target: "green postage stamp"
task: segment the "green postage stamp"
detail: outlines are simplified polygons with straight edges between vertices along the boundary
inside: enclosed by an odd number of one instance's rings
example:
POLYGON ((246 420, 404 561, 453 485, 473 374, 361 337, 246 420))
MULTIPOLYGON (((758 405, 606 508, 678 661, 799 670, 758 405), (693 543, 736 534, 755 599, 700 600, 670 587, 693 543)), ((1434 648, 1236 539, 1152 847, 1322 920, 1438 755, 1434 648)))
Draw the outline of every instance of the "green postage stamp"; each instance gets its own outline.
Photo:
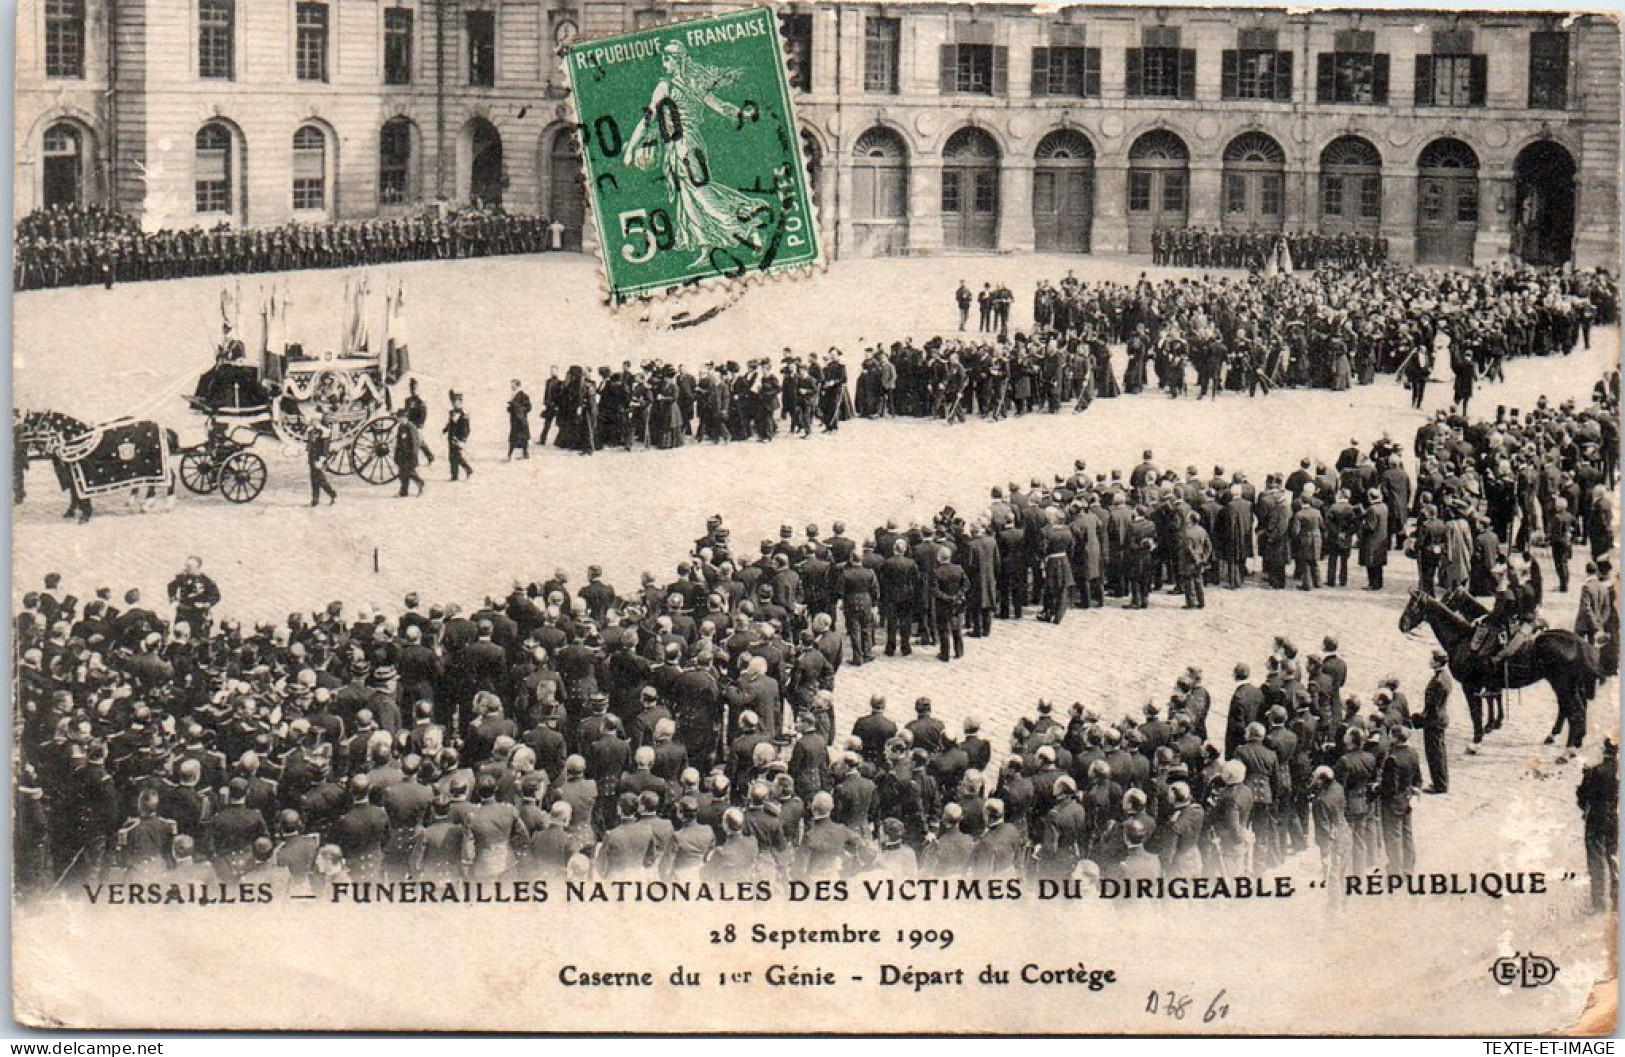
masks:
POLYGON ((798 128, 794 121, 777 18, 770 8, 755 8, 578 44, 567 49, 565 61, 577 108, 588 195, 613 302, 718 280, 736 280, 816 265, 821 254, 798 128))

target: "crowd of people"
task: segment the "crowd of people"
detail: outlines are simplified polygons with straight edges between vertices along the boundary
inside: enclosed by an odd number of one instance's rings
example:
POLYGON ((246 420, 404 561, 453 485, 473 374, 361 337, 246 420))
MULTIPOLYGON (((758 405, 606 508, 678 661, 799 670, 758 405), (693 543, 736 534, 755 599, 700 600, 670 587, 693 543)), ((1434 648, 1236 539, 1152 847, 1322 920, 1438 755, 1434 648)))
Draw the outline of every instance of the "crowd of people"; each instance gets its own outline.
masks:
POLYGON ((18 885, 30 892, 93 879, 232 880, 313 891, 336 879, 428 879, 569 876, 764 879, 862 873, 1214 878, 1250 875, 1314 846, 1329 877, 1415 866, 1409 806, 1423 786, 1421 740, 1433 792, 1449 791, 1444 735, 1451 684, 1441 652, 1415 714, 1394 678, 1355 694, 1334 638, 1309 655, 1280 638, 1257 679, 1240 663, 1221 731, 1200 672, 1185 671, 1169 699, 1115 718, 1084 702, 1063 713, 1041 702, 997 751, 974 716, 952 733, 923 698, 901 725, 878 699, 847 733, 835 729, 834 700, 840 669, 931 645, 945 664, 1031 607, 1052 623, 1115 595, 1142 609, 1165 584, 1199 608, 1210 585, 1287 587, 1290 563, 1301 589, 1344 583, 1354 553, 1374 590, 1396 545, 1416 557, 1427 590, 1495 597, 1485 628, 1494 633, 1530 578, 1518 557, 1544 541, 1567 588, 1561 545, 1589 544, 1596 573, 1582 590, 1580 630, 1600 646, 1619 634, 1611 566, 1615 374, 1599 382, 1593 407, 1539 405, 1474 423, 1448 414, 1424 425, 1411 448, 1421 462, 1414 484, 1391 438, 1263 478, 1158 469, 1151 452, 1132 470, 1090 474, 1082 462, 1049 482, 994 488, 987 509, 967 519, 947 508, 928 525, 883 524, 868 538, 787 525, 749 554, 714 517, 667 584, 647 572, 635 590, 618 591, 593 567, 578 588, 564 570, 464 609, 407 596, 397 616, 342 604, 258 626, 220 617, 221 592, 194 558, 169 586, 170 618, 103 587, 82 604, 52 575, 18 611, 18 885))
POLYGON ((1396 372, 1408 383, 1417 407, 1436 368, 1454 372, 1453 405, 1466 415, 1478 378, 1500 379, 1508 357, 1562 355, 1590 342, 1591 327, 1618 321, 1617 281, 1610 273, 1499 268, 1470 273, 1415 273, 1384 267, 1373 269, 1325 269, 1312 275, 1238 281, 1213 276, 1134 284, 1039 281, 1033 300, 1034 328, 1009 336, 1009 288, 989 283, 975 296, 963 282, 955 293, 963 330, 972 304, 980 304, 979 329, 994 336, 911 338, 866 346, 854 373, 840 348, 804 355, 785 348, 779 357, 708 362, 696 368, 654 360, 611 366, 552 368, 537 401, 515 380, 507 407, 509 455, 528 457, 533 442, 588 454, 612 447, 674 448, 693 441, 772 440, 782 432, 808 437, 816 427, 833 432, 850 417, 932 417, 948 421, 1087 409, 1094 401, 1158 388, 1171 396, 1267 393, 1277 387, 1348 388, 1396 372), (1344 306, 1353 304, 1382 306, 1358 315, 1344 306))
POLYGON ((18 222, 14 258, 14 282, 17 290, 271 271, 311 268, 348 267, 417 260, 450 259, 556 250, 562 227, 541 216, 505 212, 502 208, 475 205, 456 209, 429 208, 408 216, 356 221, 290 222, 272 227, 200 227, 143 232, 131 217, 93 207, 54 207, 35 211, 18 222))
POLYGON ((1284 246, 1290 266, 1297 269, 1313 269, 1330 265, 1372 266, 1384 263, 1389 259, 1387 238, 1360 233, 1276 232, 1229 231, 1198 228, 1159 228, 1152 234, 1152 261, 1156 266, 1265 269, 1272 263, 1281 264, 1280 250, 1284 246))

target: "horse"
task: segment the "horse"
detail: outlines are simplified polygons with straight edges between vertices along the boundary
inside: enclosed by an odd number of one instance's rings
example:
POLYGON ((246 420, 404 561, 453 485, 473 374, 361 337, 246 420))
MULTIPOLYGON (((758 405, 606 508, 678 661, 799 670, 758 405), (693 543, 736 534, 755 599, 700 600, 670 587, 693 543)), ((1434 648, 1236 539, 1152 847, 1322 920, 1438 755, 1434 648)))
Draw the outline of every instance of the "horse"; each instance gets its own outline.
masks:
POLYGON ((52 462, 59 484, 70 496, 70 506, 64 517, 77 516, 82 523, 93 516, 92 497, 125 490, 129 492, 128 506, 138 505, 143 512, 149 510, 157 497, 157 487, 149 474, 140 479, 147 484, 143 498, 139 482, 125 489, 116 479, 108 484, 86 489, 72 471, 74 466, 95 454, 96 444, 105 430, 151 427, 159 436, 161 472, 167 486, 168 507, 173 506, 178 476, 179 439, 176 432, 148 421, 120 420, 100 426, 92 426, 64 413, 52 411, 25 412, 17 424, 15 441, 29 460, 48 459, 52 462))
MULTIPOLYGON (((1596 648, 1568 630, 1543 630, 1499 662, 1493 653, 1473 650, 1474 623, 1428 593, 1413 589, 1398 623, 1400 632, 1408 634, 1425 622, 1448 657, 1451 674, 1460 682, 1474 714, 1479 716, 1485 694, 1498 695, 1508 689, 1518 689, 1543 681, 1550 685, 1557 699, 1557 720, 1546 743, 1552 743, 1565 720, 1570 724, 1566 749, 1577 750, 1583 742, 1585 705, 1594 697, 1601 673, 1596 648)), ((1502 714, 1498 707, 1492 728, 1498 725, 1502 714)))

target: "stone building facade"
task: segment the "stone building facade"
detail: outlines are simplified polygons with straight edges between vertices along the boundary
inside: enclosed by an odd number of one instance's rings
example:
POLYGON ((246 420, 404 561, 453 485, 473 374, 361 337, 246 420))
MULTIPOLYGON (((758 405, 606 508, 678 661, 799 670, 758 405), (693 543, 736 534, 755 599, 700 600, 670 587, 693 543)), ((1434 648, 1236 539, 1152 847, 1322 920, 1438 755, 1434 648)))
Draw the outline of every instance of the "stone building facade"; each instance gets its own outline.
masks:
MULTIPOLYGON (((961 251, 1144 252, 1158 226, 1381 234, 1399 261, 1467 264, 1508 258, 1612 264, 1619 254, 1620 31, 1613 18, 1532 13, 1086 7, 1044 12, 1004 5, 807 3, 782 7, 792 76, 828 245, 836 257, 961 251)), ((572 37, 604 35, 739 4, 668 4, 650 0, 25 0, 18 15, 17 210, 55 201, 105 201, 138 215, 147 228, 385 216, 430 202, 500 201, 507 208, 556 215, 578 241, 582 212, 578 157, 555 47, 572 37)))

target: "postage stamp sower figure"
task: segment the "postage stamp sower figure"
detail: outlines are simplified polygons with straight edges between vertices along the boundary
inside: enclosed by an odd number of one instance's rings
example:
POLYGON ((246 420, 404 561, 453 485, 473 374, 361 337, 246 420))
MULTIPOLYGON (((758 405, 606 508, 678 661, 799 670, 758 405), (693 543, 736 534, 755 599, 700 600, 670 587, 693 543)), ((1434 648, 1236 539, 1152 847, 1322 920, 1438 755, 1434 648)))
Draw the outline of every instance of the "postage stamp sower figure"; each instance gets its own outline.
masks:
POLYGON ((590 199, 611 296, 616 301, 711 281, 728 281, 815 265, 821 255, 775 15, 762 7, 580 44, 567 51, 567 71, 576 97, 590 199))

